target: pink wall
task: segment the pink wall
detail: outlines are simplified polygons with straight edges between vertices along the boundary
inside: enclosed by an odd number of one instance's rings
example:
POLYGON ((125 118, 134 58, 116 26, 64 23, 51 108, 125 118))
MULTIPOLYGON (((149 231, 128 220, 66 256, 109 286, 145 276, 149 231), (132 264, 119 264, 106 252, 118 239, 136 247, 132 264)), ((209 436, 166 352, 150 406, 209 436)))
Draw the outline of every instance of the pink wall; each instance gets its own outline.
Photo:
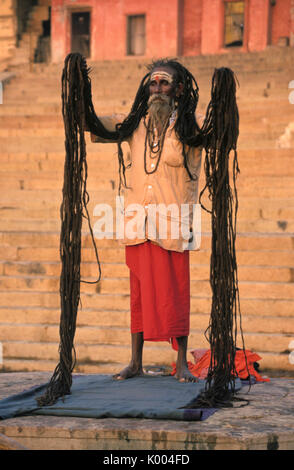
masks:
POLYGON ((271 43, 275 45, 280 37, 290 37, 291 22, 290 13, 291 0, 276 0, 276 4, 271 10, 271 43))
POLYGON ((222 0, 211 0, 209 1, 203 1, 202 10, 202 15, 201 32, 202 36, 201 47, 201 54, 213 54, 218 53, 223 45, 224 11, 224 6, 222 0))
POLYGON ((249 26, 248 49, 250 51, 256 51, 263 50, 269 43, 270 32, 269 28, 270 10, 270 0, 255 0, 250 2, 249 3, 249 26))
MULTIPOLYGON (((70 29, 71 23, 70 19, 72 10, 82 11, 87 9, 91 11, 91 59, 98 60, 120 60, 126 58, 127 28, 127 15, 146 14, 146 49, 144 57, 152 58, 165 57, 175 57, 181 55, 216 54, 222 52, 232 52, 223 48, 224 36, 224 4, 226 0, 52 0, 52 30, 51 46, 53 62, 61 62, 70 51, 71 33, 70 29)), ((276 0, 276 6, 270 6, 270 0, 246 0, 245 13, 244 45, 239 52, 264 50, 270 44, 276 44, 279 37, 284 36, 290 36, 291 45, 294 45, 294 0, 276 0)))
POLYGON ((193 55, 197 55, 201 53, 201 29, 202 7, 203 0, 183 0, 182 5, 183 10, 182 15, 182 20, 183 24, 182 29, 182 36, 181 53, 186 56, 193 55))
POLYGON ((179 25, 178 0, 98 0, 52 0, 52 62, 62 61, 65 55, 70 52, 70 13, 74 7, 75 10, 91 7, 91 59, 102 60, 106 59, 115 60, 126 58, 127 15, 146 14, 146 57, 178 56, 179 25))

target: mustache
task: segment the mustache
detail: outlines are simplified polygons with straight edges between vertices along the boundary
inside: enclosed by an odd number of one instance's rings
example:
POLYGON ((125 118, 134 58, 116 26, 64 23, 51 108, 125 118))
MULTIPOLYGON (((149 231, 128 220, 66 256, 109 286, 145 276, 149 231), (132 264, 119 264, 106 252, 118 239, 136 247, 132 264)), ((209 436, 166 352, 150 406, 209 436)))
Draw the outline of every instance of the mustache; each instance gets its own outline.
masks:
POLYGON ((168 96, 164 94, 154 94, 150 96, 148 100, 148 105, 150 105, 156 102, 161 102, 166 104, 170 104, 171 102, 171 98, 168 96))

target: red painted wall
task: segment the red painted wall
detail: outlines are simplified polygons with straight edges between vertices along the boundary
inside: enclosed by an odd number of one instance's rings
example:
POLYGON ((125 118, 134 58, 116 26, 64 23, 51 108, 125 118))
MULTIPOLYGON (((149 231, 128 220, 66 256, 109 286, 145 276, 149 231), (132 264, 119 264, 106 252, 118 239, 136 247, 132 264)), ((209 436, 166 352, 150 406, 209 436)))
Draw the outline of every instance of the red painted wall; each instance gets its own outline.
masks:
POLYGON ((224 17, 224 6, 222 0, 212 0, 208 1, 203 1, 202 8, 201 37, 202 35, 201 48, 201 54, 214 54, 219 52, 223 45, 224 17))
POLYGON ((271 14, 272 14, 271 23, 271 44, 276 45, 280 37, 285 37, 285 36, 290 38, 291 22, 290 14, 291 0, 277 0, 276 5, 272 7, 271 14))
POLYGON ((270 10, 270 4, 269 0, 254 0, 254 2, 249 2, 249 26, 248 49, 250 51, 257 51, 265 49, 269 42, 270 32, 269 28, 270 10))
POLYGON ((91 8, 91 58, 97 60, 118 60, 126 57, 127 31, 127 15, 146 14, 146 57, 178 56, 179 26, 178 0, 96 0, 52 0, 52 58, 53 62, 61 61, 70 50, 70 13, 73 9, 82 11, 84 6, 91 8))
POLYGON ((202 10, 202 6, 203 0, 183 0, 182 5, 182 18, 183 24, 182 29, 182 33, 181 54, 186 56, 197 55, 201 53, 201 32, 202 10))
MULTIPOLYGON (((71 37, 71 11, 91 10, 91 59, 98 60, 120 60, 126 58, 127 34, 127 15, 146 14, 146 49, 144 57, 148 58, 185 56, 203 54, 216 54, 222 52, 232 52, 232 49, 224 49, 224 3, 229 0, 52 0, 52 11, 51 40, 52 62, 61 62, 70 51, 71 37)), ((280 36, 290 36, 291 45, 294 45, 294 0, 276 0, 276 6, 270 6, 270 0, 246 0, 245 15, 244 45, 239 52, 264 50, 270 44, 276 44, 280 36)))

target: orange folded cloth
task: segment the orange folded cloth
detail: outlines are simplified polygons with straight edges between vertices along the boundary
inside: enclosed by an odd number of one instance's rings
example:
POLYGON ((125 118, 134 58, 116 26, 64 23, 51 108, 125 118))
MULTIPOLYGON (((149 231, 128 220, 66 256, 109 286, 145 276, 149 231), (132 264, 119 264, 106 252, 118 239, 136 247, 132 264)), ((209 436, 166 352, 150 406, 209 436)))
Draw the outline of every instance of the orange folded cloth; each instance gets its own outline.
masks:
MULTIPOLYGON (((259 355, 251 351, 247 350, 236 350, 235 360, 236 376, 244 380, 248 379, 248 371, 249 375, 255 377, 257 382, 269 382, 271 379, 263 377, 255 370, 254 363, 262 359, 259 355)), ((195 360, 195 365, 188 360, 188 367, 190 372, 195 376, 201 379, 206 379, 209 367, 211 355, 211 351, 203 349, 197 349, 190 352, 195 360)), ((176 364, 172 363, 173 370, 171 374, 175 376, 176 370, 176 364)))

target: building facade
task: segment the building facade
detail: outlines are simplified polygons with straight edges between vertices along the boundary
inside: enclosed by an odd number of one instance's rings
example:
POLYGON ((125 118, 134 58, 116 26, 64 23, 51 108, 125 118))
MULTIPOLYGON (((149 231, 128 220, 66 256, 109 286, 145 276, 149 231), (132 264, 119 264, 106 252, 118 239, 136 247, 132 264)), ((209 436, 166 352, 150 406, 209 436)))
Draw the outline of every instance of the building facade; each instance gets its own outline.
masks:
POLYGON ((121 60, 125 58, 138 57, 146 58, 188 56, 234 52, 240 53, 263 50, 271 45, 285 47, 294 46, 294 0, 110 0, 0 0, 0 62, 9 57, 18 56, 18 61, 51 61, 55 63, 61 62, 69 52, 80 52, 88 58, 95 60, 121 60))
POLYGON ((294 0, 288 0, 129 0, 52 0, 52 31, 51 44, 52 62, 60 62, 70 51, 78 51, 94 60, 119 60, 133 56, 150 57, 173 56, 190 56, 202 54, 216 54, 234 51, 243 52, 264 50, 268 45, 294 46, 294 0))

